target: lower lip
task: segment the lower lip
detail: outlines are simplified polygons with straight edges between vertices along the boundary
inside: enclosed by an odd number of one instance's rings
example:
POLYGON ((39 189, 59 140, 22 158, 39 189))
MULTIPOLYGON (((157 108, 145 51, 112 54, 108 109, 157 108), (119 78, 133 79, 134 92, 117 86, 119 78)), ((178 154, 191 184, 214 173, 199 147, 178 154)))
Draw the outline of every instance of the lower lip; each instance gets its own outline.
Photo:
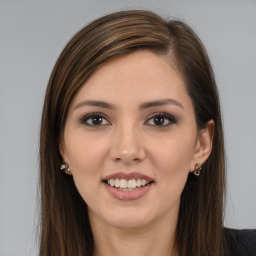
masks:
POLYGON ((118 189, 114 187, 109 186, 108 184, 104 183, 104 184, 106 188, 114 198, 121 200, 135 200, 140 198, 146 194, 150 189, 152 187, 153 183, 147 185, 142 187, 137 188, 136 190, 130 191, 123 191, 118 189))

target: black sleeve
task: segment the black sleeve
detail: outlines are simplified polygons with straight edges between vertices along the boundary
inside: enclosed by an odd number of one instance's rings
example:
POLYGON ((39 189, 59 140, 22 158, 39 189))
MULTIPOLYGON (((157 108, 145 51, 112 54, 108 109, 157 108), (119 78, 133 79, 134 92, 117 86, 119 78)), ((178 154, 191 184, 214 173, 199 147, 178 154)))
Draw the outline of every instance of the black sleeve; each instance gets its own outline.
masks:
POLYGON ((226 243, 229 251, 228 255, 233 256, 256 256, 256 230, 250 229, 239 230, 233 229, 225 228, 224 232, 225 234, 226 243))

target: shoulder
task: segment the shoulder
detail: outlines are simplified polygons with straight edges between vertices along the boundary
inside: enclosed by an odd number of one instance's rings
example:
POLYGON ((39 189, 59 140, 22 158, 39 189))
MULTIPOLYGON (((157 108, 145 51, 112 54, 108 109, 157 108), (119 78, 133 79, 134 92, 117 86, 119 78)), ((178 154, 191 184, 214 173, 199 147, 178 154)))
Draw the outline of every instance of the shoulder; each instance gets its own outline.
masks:
POLYGON ((250 229, 239 230, 235 229, 225 228, 224 231, 226 243, 229 251, 229 255, 236 256, 255 256, 256 254, 256 230, 250 229))

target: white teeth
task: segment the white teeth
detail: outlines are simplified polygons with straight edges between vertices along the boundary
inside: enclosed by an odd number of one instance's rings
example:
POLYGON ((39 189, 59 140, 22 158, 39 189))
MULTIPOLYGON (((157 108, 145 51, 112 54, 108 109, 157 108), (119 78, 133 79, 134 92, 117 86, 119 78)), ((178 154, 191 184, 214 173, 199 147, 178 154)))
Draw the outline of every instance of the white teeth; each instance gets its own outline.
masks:
POLYGON ((120 187, 121 188, 127 188, 128 181, 125 179, 120 179, 120 185, 119 183, 120 187))
POLYGON ((142 183, 141 179, 138 179, 136 183, 137 188, 138 187, 141 187, 142 183))
POLYGON ((115 178, 117 179, 111 179, 107 180, 107 182, 110 186, 118 188, 124 191, 131 191, 139 187, 144 186, 150 183, 151 182, 144 180, 146 179, 136 179, 138 180, 133 179, 129 180, 123 179, 119 179, 115 178))
POLYGON ((136 188, 136 180, 134 179, 130 180, 128 182, 128 188, 136 188))
POLYGON ((116 188, 120 187, 120 180, 119 179, 115 179, 115 187, 118 187, 116 188))
POLYGON ((110 179, 110 183, 109 181, 110 186, 113 186, 111 187, 115 186, 115 182, 114 179, 110 179))

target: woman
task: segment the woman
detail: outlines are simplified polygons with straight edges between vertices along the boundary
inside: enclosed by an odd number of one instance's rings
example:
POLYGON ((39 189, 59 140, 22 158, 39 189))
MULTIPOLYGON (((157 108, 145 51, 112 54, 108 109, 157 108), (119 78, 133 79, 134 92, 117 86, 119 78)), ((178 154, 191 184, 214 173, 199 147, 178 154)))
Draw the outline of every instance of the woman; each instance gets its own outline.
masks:
POLYGON ((225 181, 224 143, 218 94, 211 66, 204 48, 199 39, 187 25, 179 21, 166 21, 155 14, 147 11, 131 10, 110 14, 91 23, 74 36, 62 52, 56 64, 50 79, 46 94, 42 118, 40 149, 42 212, 40 255, 92 255, 96 256, 111 255, 233 255, 242 255, 245 251, 252 252, 252 246, 243 246, 244 241, 249 243, 247 230, 242 242, 236 240, 242 233, 223 229, 223 200, 225 181))

